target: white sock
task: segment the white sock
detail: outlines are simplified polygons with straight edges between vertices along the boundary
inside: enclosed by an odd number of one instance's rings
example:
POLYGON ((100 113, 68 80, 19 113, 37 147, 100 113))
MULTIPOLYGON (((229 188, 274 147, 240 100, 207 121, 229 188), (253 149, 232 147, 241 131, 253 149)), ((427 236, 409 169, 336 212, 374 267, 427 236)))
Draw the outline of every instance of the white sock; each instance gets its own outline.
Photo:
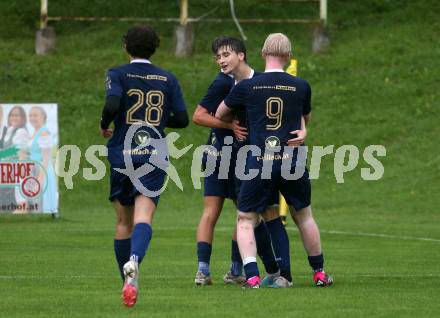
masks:
POLYGON ((243 266, 244 266, 248 264, 253 262, 257 262, 256 257, 249 256, 249 257, 244 258, 243 262, 243 266))

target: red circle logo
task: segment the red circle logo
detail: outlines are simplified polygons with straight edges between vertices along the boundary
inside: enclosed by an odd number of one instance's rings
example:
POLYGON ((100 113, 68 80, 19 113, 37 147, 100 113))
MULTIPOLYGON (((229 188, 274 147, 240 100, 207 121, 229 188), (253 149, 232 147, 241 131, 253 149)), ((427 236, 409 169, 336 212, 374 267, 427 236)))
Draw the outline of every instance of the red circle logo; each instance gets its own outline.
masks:
POLYGON ((41 189, 39 181, 34 177, 29 177, 25 179, 24 179, 21 186, 22 193, 26 196, 30 198, 32 198, 36 196, 40 193, 40 189, 41 189))

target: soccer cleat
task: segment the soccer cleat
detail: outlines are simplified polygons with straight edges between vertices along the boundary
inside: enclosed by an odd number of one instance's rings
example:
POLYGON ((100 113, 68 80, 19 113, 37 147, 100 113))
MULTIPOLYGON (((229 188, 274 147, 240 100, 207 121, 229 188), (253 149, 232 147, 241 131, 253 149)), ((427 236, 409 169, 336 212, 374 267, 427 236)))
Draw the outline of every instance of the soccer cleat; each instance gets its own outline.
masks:
POLYGON ((325 273, 324 271, 317 271, 319 272, 315 272, 313 278, 316 287, 325 287, 329 286, 333 284, 333 278, 325 273))
POLYGON ((122 296, 123 304, 128 307, 132 307, 136 304, 138 289, 138 278, 139 274, 138 263, 134 261, 129 261, 124 265, 123 269, 125 281, 124 282, 124 286, 122 290, 122 296))
POLYGON ((246 280, 246 281, 242 286, 242 288, 247 289, 260 288, 260 278, 258 276, 254 276, 250 278, 246 280))
POLYGON ((231 271, 229 271, 224 275, 223 280, 225 284, 243 284, 246 280, 244 276, 242 275, 233 275, 231 271))
POLYGON ((203 274, 202 272, 198 271, 196 274, 195 279, 195 283, 197 286, 208 285, 212 285, 212 281, 210 276, 208 275, 203 274))
POLYGON ((281 276, 277 275, 266 275, 261 282, 260 286, 266 288, 289 288, 293 286, 293 283, 288 281, 287 279, 281 276))

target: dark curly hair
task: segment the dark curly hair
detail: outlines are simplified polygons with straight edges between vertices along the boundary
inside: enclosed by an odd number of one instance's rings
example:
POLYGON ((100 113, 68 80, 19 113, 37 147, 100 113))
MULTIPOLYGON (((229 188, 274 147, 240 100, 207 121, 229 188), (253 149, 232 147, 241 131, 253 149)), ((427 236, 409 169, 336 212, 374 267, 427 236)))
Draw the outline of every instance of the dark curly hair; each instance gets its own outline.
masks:
POLYGON ((157 34, 154 29, 149 26, 145 25, 136 25, 128 30, 126 34, 123 37, 123 42, 125 46, 126 51, 133 57, 143 58, 147 59, 151 57, 159 46, 160 42, 159 36, 157 34))
POLYGON ((219 49, 223 47, 229 48, 234 52, 238 54, 239 53, 243 53, 244 55, 244 61, 246 62, 247 58, 246 49, 244 42, 239 39, 232 37, 222 36, 214 39, 211 46, 212 52, 216 55, 219 49))

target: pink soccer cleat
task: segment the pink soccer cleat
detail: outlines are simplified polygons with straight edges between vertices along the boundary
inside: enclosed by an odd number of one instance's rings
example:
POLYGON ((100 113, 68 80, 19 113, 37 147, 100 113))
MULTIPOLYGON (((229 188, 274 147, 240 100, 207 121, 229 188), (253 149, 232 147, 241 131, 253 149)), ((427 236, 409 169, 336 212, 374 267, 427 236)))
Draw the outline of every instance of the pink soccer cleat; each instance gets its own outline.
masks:
POLYGON ((250 278, 246 280, 246 281, 243 286, 241 287, 245 289, 250 288, 260 288, 260 277, 258 276, 254 276, 250 278))
POLYGON ((333 278, 325 273, 324 271, 317 271, 319 272, 315 272, 313 278, 316 287, 325 287, 329 286, 333 284, 333 278))
POLYGON ((122 296, 123 304, 128 307, 131 307, 135 305, 137 300, 138 286, 138 276, 139 272, 138 267, 138 263, 134 261, 130 261, 125 264, 123 268, 125 279, 124 286, 122 290, 122 296))
POLYGON ((122 294, 123 304, 128 307, 132 307, 133 306, 136 304, 137 296, 137 288, 134 286, 129 284, 125 284, 123 289, 122 294))

